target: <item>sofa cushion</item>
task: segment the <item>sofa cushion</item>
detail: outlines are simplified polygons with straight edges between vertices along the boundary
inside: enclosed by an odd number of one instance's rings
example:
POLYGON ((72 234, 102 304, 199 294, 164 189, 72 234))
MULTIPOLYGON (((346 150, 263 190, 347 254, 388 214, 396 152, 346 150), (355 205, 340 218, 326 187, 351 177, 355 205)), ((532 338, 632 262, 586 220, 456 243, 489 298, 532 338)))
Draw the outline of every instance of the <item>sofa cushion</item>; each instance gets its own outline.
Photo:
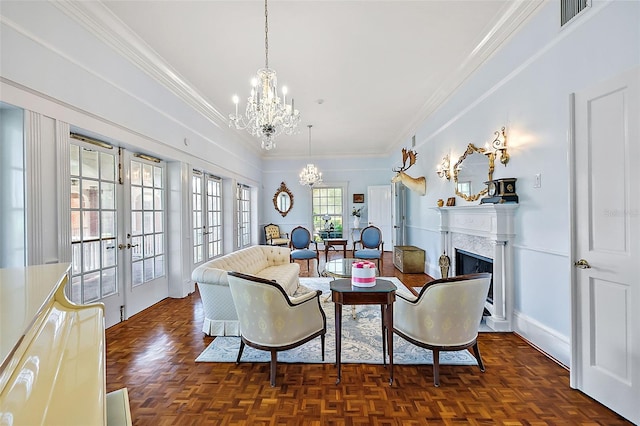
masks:
POLYGON ((299 280, 298 277, 300 268, 298 264, 294 263, 290 263, 282 265, 268 267, 259 272, 257 276, 270 280, 276 281, 285 291, 288 295, 293 296, 297 289, 299 284, 299 280))

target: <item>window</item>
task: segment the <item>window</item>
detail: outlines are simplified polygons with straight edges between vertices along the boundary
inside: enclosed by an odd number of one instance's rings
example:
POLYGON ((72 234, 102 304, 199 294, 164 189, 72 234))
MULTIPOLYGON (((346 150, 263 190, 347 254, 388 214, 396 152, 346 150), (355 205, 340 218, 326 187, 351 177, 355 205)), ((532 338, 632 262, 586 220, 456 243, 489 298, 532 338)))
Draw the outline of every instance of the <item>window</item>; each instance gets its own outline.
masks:
POLYGON ((343 235, 343 214, 344 210, 343 201, 343 196, 344 190, 340 187, 322 187, 322 188, 312 188, 312 205, 314 234, 322 238, 341 238, 343 235))
POLYGON ((237 247, 240 248, 248 247, 251 243, 251 234, 250 211, 250 189, 247 185, 238 184, 236 188, 237 192, 236 196, 237 200, 237 247))

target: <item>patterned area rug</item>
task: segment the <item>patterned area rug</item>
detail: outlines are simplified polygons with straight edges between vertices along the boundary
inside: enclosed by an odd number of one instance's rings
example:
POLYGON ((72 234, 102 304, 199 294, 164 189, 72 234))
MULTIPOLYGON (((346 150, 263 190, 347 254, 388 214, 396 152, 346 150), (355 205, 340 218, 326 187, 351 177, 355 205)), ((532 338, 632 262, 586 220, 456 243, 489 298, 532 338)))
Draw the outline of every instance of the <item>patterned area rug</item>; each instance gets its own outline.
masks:
MULTIPOLYGON (((382 364, 382 350, 380 308, 377 304, 356 306, 356 319, 352 318, 352 310, 348 307, 343 307, 342 336, 342 363, 355 363, 382 364)), ((329 287, 330 278, 300 278, 301 285, 312 290, 318 289, 323 291, 321 298, 323 308, 327 317, 327 331, 325 341, 325 363, 335 363, 335 316, 334 305, 330 300, 325 302, 325 298, 330 294, 329 287)), ((219 336, 197 357, 196 362, 235 362, 241 338, 219 336)), ((394 335, 394 364, 432 364, 432 351, 417 347, 394 335)), ((323 363, 321 356, 321 342, 319 337, 301 346, 278 353, 278 362, 293 363, 323 363)), ((477 361, 468 351, 440 352, 440 363, 452 365, 477 365, 477 361)), ((268 362, 270 358, 269 353, 245 346, 241 362, 268 362)), ((404 287, 396 277, 382 278, 393 282, 399 288, 404 287)))

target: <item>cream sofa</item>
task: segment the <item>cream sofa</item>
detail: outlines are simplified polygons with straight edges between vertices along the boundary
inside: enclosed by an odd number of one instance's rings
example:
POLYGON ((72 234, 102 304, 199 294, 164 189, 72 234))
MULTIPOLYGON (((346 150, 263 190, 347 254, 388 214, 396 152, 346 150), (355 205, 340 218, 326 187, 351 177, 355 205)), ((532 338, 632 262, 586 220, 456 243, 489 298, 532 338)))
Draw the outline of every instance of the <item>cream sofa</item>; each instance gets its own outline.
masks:
POLYGON ((203 332, 208 335, 215 336, 240 336, 237 314, 228 284, 227 271, 234 271, 252 275, 275 281, 280 284, 287 294, 291 296, 298 290, 300 266, 296 263, 290 263, 290 249, 283 247, 256 245, 219 257, 196 268, 192 273, 192 279, 197 283, 202 301, 205 316, 203 326, 203 332))

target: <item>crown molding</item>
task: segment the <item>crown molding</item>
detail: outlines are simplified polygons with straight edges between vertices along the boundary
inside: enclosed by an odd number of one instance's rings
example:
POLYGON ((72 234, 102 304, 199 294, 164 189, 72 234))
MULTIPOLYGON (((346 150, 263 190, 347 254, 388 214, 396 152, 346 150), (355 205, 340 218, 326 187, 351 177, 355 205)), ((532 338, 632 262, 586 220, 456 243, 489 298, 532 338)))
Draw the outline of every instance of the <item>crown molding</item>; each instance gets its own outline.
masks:
MULTIPOLYGON (((59 0, 51 3, 101 41, 112 48, 119 54, 131 62, 161 85, 165 87, 172 93, 186 104, 202 115, 214 125, 223 130, 228 127, 228 118, 218 110, 185 78, 134 32, 100 1, 93 1, 81 2, 70 0, 59 0)), ((254 140, 250 141, 240 135, 239 139, 254 152, 260 154, 254 140)))
POLYGON ((426 101, 413 120, 397 138, 395 143, 390 145, 389 153, 395 151, 398 146, 404 146, 404 142, 412 135, 419 126, 423 122, 451 97, 460 86, 479 68, 492 57, 495 52, 521 27, 546 0, 532 0, 526 1, 507 2, 508 6, 500 18, 483 39, 461 64, 456 73, 451 74, 449 78, 440 85, 426 101))

